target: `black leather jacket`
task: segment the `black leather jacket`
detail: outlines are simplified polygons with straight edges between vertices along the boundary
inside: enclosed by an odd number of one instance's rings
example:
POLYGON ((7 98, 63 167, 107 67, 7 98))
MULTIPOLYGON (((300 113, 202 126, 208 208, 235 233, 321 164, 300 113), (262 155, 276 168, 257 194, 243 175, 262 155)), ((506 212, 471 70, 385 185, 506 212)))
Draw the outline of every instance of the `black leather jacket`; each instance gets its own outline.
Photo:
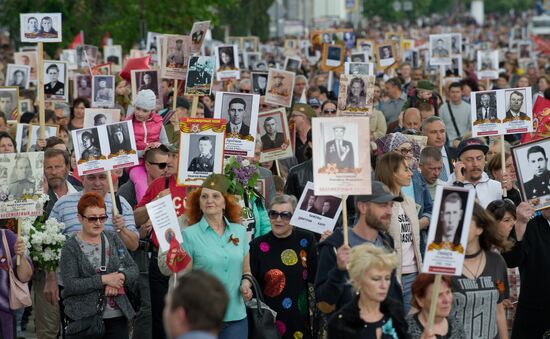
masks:
POLYGON ((288 174, 287 180, 284 187, 284 193, 286 194, 293 195, 299 200, 305 187, 307 182, 309 181, 313 182, 313 173, 312 158, 302 163, 295 166, 291 168, 288 174))

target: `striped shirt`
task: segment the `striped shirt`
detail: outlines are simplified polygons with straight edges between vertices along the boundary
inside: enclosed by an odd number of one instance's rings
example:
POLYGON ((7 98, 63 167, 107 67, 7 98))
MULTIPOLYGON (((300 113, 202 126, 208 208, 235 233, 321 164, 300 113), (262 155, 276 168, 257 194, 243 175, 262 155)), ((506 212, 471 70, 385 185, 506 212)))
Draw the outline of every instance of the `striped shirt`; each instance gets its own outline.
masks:
MULTIPOLYGON (((70 235, 80 231, 82 226, 78 218, 77 205, 84 192, 78 192, 76 193, 68 194, 60 198, 55 204, 48 219, 54 218, 59 222, 63 222, 65 226, 63 233, 70 235)), ((122 197, 120 197, 122 208, 122 214, 124 218, 125 225, 128 230, 134 232, 139 238, 139 234, 136 228, 133 212, 133 210, 127 201, 122 197)), ((104 224, 105 231, 117 231, 113 224, 112 213, 111 194, 106 194, 104 198, 106 206, 106 211, 109 218, 107 220, 104 224)))

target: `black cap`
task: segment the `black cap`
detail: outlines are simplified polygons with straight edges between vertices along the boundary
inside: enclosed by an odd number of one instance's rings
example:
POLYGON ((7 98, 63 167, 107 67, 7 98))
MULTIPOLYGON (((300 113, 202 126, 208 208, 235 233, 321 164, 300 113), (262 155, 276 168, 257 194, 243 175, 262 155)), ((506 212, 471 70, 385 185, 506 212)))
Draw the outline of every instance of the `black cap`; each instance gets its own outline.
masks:
POLYGON ((471 150, 473 149, 482 151, 485 155, 488 152, 489 148, 488 146, 483 143, 483 142, 476 138, 470 138, 464 140, 460 142, 457 149, 457 153, 458 157, 463 153, 466 151, 471 150))
POLYGON ((383 183, 379 181, 372 181, 372 193, 369 195, 359 195, 355 197, 355 202, 364 202, 385 203, 391 201, 401 202, 404 200, 402 197, 393 195, 388 187, 383 183))

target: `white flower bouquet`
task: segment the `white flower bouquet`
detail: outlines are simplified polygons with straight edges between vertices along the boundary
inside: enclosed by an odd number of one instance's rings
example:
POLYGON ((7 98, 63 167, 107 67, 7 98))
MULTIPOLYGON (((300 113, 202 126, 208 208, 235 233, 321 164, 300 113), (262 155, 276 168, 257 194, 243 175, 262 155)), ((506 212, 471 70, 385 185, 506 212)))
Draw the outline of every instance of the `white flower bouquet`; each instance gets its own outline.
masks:
POLYGON ((49 271, 54 271, 57 269, 62 248, 67 237, 62 232, 64 228, 64 223, 61 223, 54 219, 44 220, 43 216, 36 218, 24 218, 22 224, 22 236, 31 258, 39 267, 49 271))

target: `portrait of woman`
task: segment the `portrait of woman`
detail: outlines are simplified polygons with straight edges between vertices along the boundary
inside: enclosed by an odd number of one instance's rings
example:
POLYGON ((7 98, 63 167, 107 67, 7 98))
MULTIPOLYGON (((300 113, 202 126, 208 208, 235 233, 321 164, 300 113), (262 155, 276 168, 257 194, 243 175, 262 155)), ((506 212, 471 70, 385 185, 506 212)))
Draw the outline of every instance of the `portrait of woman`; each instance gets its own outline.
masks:
POLYGON ((8 193, 13 196, 13 199, 17 199, 26 194, 34 194, 35 190, 35 184, 32 180, 33 176, 31 163, 28 157, 24 156, 16 157, 15 164, 12 170, 9 180, 10 183, 8 189, 8 193))
POLYGON ((154 73, 155 72, 145 72, 142 74, 140 86, 138 89, 138 92, 143 90, 148 89, 152 90, 155 94, 156 95, 158 95, 158 84, 156 84, 156 77, 154 73))
POLYGON ((51 17, 50 16, 46 16, 41 19, 39 35, 40 37, 49 38, 55 38, 58 36, 58 32, 53 28, 53 21, 51 17))
POLYGON ((351 80, 347 91, 346 108, 366 108, 366 95, 365 84, 364 80, 358 77, 356 77, 351 80))
POLYGON ((218 58, 219 56, 219 70, 226 70, 235 69, 235 63, 233 53, 234 55, 234 48, 231 46, 227 47, 221 47, 218 49, 219 53, 218 58))

